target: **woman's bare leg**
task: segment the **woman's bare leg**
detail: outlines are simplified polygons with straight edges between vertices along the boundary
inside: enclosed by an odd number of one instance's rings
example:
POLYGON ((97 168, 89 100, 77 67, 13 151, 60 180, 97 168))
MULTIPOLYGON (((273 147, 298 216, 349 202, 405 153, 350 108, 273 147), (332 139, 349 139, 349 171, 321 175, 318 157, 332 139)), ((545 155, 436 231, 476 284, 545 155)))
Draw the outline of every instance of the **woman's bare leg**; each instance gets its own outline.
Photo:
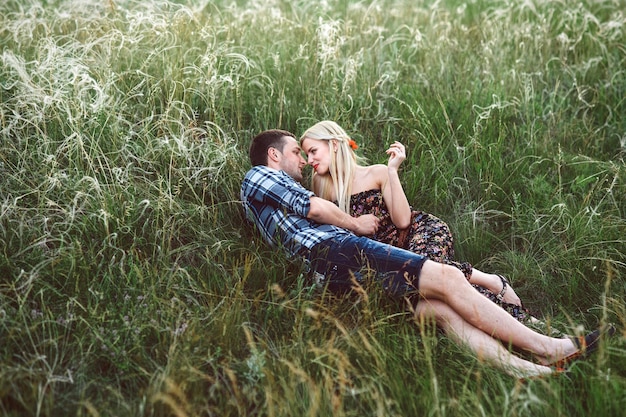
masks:
POLYGON ((450 337, 458 343, 466 346, 476 354, 480 360, 484 360, 502 369, 509 374, 516 377, 528 377, 554 373, 550 367, 539 365, 516 356, 503 347, 501 343, 490 336, 467 322, 450 307, 441 301, 435 300, 420 300, 417 304, 415 313, 422 317, 434 318, 438 326, 450 337))
POLYGON ((540 334, 523 325, 499 307, 477 292, 468 282, 460 271, 454 267, 430 261, 426 261, 423 266, 419 281, 419 290, 422 298, 439 300, 451 307, 457 314, 467 322, 491 336, 504 342, 533 353, 542 358, 544 363, 549 364, 579 350, 569 338, 559 339, 540 334))

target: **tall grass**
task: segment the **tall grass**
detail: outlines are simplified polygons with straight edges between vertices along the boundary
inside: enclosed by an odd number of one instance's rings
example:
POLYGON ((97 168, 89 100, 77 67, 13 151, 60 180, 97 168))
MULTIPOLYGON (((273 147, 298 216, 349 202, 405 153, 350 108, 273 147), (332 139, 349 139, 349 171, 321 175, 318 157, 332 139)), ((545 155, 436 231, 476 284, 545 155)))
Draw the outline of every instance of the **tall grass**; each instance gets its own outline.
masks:
POLYGON ((625 324, 626 189, 625 184, 626 114, 626 21, 621 1, 477 2, 385 0, 373 1, 66 1, 8 0, 0 4, 0 402, 2 415, 175 416, 326 416, 621 415, 626 385, 625 324), (396 138, 406 144, 410 154, 401 173, 411 205, 443 217, 455 232, 458 256, 483 269, 506 274, 528 306, 551 325, 567 334, 607 322, 616 322, 620 333, 594 357, 577 365, 567 377, 520 383, 484 363, 375 292, 337 299, 311 288, 302 266, 269 249, 244 221, 238 200, 240 181, 248 167, 247 150, 251 136, 264 129, 277 127, 300 133, 317 120, 336 119, 361 145, 360 151, 372 162, 385 162, 384 148, 396 138))

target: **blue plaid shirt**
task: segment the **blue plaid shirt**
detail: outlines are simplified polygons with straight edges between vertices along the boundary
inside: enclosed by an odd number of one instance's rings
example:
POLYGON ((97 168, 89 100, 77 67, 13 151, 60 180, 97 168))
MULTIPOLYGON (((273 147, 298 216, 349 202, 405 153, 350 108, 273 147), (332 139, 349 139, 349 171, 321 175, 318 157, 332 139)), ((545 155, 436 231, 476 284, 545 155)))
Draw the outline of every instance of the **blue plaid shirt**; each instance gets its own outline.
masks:
POLYGON ((282 247, 292 255, 305 255, 317 244, 331 238, 349 235, 349 231, 332 225, 320 224, 306 218, 310 208, 310 198, 315 194, 308 190, 286 173, 266 166, 255 166, 247 172, 242 183, 241 192, 241 198, 247 218, 256 225, 265 240, 274 247, 282 247))

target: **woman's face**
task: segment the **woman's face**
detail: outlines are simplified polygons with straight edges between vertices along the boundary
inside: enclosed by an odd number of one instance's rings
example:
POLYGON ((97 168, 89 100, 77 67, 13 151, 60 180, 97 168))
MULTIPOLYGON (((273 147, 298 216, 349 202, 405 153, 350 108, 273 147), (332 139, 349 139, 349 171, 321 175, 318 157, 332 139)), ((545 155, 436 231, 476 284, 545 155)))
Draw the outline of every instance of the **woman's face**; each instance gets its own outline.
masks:
POLYGON ((323 175, 328 174, 331 159, 330 156, 330 141, 326 140, 321 140, 306 138, 302 142, 302 148, 307 156, 307 163, 312 166, 312 167, 317 174, 323 175))

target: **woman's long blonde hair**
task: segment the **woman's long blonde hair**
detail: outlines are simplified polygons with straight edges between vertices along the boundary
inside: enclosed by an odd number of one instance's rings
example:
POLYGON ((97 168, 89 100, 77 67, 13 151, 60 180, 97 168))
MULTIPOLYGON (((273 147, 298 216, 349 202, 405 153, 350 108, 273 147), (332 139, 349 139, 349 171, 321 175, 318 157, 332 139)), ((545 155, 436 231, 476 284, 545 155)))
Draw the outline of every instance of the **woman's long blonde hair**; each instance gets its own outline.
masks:
POLYGON ((354 151, 356 144, 340 126, 336 122, 325 120, 317 123, 305 131, 300 140, 300 145, 305 138, 329 141, 330 162, 329 167, 329 175, 320 175, 313 172, 313 177, 317 179, 318 183, 312 181, 313 192, 318 196, 331 201, 332 195, 332 191, 334 190, 336 201, 340 209, 349 214, 350 212, 350 201, 352 185, 357 165, 365 163, 365 159, 357 155, 354 151), (334 140, 337 145, 337 150, 332 144, 334 140))

